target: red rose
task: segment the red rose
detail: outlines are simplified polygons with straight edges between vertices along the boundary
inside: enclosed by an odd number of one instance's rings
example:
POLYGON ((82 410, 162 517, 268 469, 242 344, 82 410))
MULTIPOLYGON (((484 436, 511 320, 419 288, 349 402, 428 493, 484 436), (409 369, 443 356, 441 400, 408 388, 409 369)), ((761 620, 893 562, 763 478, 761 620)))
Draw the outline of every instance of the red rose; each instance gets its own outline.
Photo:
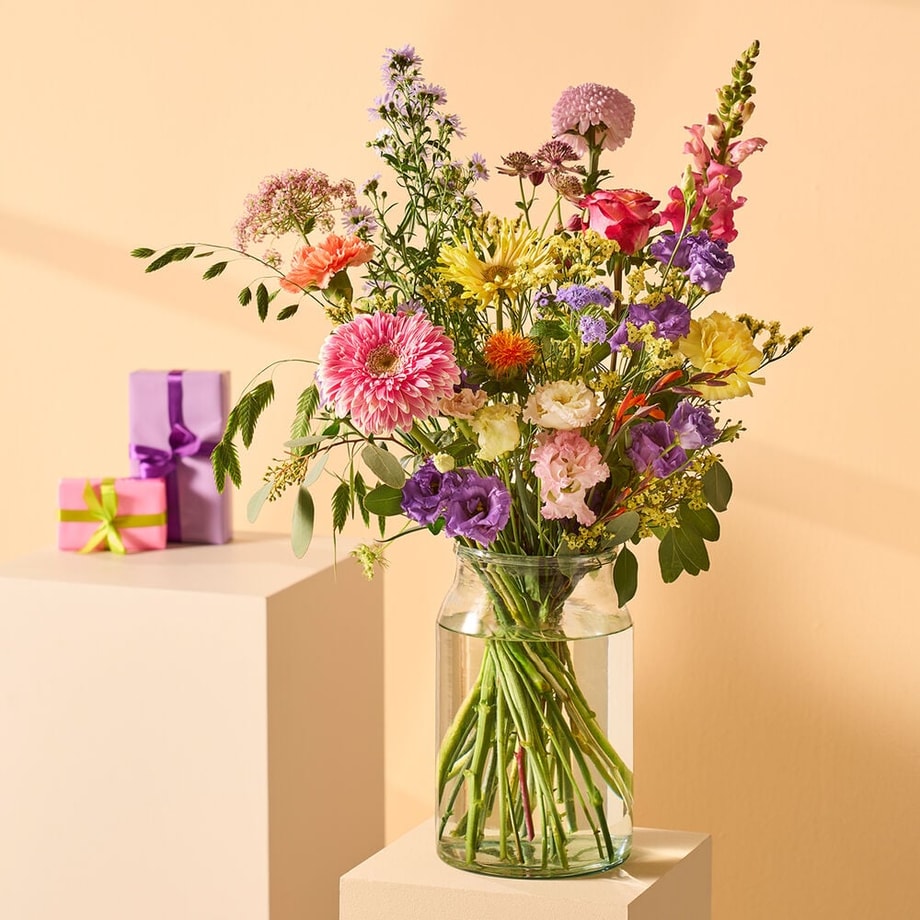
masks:
POLYGON ((660 223, 660 215, 654 212, 659 202, 643 192, 626 189, 612 190, 598 190, 581 199, 577 205, 588 210, 587 225, 602 235, 617 242, 622 252, 633 255, 646 244, 651 229, 660 223))

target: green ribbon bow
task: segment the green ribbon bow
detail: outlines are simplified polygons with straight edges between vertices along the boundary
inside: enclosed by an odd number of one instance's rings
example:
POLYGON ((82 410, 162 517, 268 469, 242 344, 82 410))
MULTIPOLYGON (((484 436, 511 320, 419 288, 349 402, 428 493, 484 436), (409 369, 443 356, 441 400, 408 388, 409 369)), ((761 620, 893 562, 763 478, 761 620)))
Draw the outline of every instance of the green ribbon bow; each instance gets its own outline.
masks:
POLYGON ((82 495, 87 509, 60 509, 58 518, 63 522, 91 522, 100 521, 99 526, 79 552, 86 553, 93 551, 105 541, 109 550, 117 554, 125 554, 126 550, 119 531, 120 528, 154 526, 166 524, 166 513, 117 515, 118 499, 115 488, 114 478, 106 478, 101 481, 98 495, 88 479, 82 495))

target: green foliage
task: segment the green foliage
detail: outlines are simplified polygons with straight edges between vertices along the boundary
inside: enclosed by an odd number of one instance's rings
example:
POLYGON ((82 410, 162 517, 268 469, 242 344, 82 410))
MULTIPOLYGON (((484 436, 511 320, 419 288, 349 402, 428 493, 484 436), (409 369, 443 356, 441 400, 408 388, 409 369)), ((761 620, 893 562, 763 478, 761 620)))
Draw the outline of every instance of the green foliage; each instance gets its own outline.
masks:
POLYGON ((615 546, 625 542, 633 537, 638 529, 640 522, 640 515, 635 511, 628 511, 615 518, 607 524, 606 529, 609 535, 610 545, 615 546))
POLYGON ((726 510, 732 494, 732 482, 728 473, 720 462, 716 461, 703 477, 703 489, 705 497, 715 511, 721 512, 726 510))
MULTIPOLYGON (((315 384, 311 384, 302 391, 298 398, 295 411, 290 430, 290 436, 293 442, 308 437, 312 429, 311 424, 319 405, 319 390, 315 384)), ((306 444, 293 444, 289 441, 287 445, 297 456, 305 453, 306 444)))
POLYGON ((243 445, 248 448, 251 444, 255 428, 260 415, 273 399, 275 394, 273 380, 265 380, 243 395, 235 407, 231 410, 228 420, 228 430, 232 428, 234 432, 239 431, 243 445))
POLYGON ((619 606, 624 607, 635 595, 638 583, 638 564, 636 556, 624 545, 618 552, 613 571, 614 583, 617 593, 619 606))
POLYGON ((195 246, 183 246, 169 249, 155 259, 146 267, 145 272, 150 273, 158 270, 172 263, 187 259, 194 253, 195 246))
POLYGON ((269 304, 270 300, 268 291, 263 282, 258 284, 256 291, 257 312, 260 320, 264 322, 267 317, 269 304))
POLYGON ((270 481, 265 483, 257 492, 252 495, 247 504, 247 520, 251 523, 255 523, 263 505, 268 498, 273 488, 273 482, 270 481))
POLYGON ((238 296, 239 303, 244 307, 248 305, 251 301, 252 297, 252 292, 250 287, 244 287, 240 292, 238 296))
POLYGON ((362 452, 362 459, 371 471, 375 473, 381 482, 397 489, 401 489, 406 479, 405 472, 399 462, 392 454, 373 443, 367 443, 362 452))
POLYGON ((226 261, 220 261, 213 264, 203 273, 202 278, 205 280, 209 280, 221 275, 229 263, 226 261))
POLYGON ((311 542, 314 528, 315 509, 312 497, 308 489, 302 486, 298 490, 293 512, 292 523, 291 542, 293 550, 297 558, 303 558, 311 542))
POLYGON ((232 441, 232 433, 228 439, 226 433, 223 439, 216 445, 211 455, 212 468, 216 485, 220 493, 225 488, 226 478, 229 477, 234 486, 238 488, 241 484, 241 469, 237 450, 232 441))
POLYGON ((397 515, 402 513, 402 490, 383 484, 369 491, 365 498, 365 506, 368 512, 382 518, 389 516, 397 515))
POLYGON ((352 493, 351 484, 347 481, 342 481, 334 491, 331 502, 332 508, 332 525, 334 532, 342 532, 350 510, 352 501, 352 493))
POLYGON ((281 321, 285 320, 295 315, 299 308, 299 304, 292 304, 281 309, 276 316, 276 320, 281 321))

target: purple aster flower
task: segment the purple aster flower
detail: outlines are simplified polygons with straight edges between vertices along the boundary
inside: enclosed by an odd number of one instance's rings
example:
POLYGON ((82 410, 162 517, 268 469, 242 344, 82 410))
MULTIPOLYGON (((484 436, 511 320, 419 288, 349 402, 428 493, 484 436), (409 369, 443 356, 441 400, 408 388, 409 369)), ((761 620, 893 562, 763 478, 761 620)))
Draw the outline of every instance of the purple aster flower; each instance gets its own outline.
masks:
POLYGON ((485 158, 479 153, 473 153, 470 159, 469 166, 472 174, 474 178, 482 181, 488 180, 489 176, 485 158))
POLYGON ((637 424, 631 428, 631 443, 626 452, 639 473, 644 474, 650 471, 658 478, 665 478, 688 462, 686 453, 676 441, 676 434, 665 420, 637 424))
POLYGON ((612 292, 605 286, 590 287, 583 285, 572 285, 558 288, 555 295, 555 300, 567 304, 573 311, 579 311, 590 304, 602 306, 609 306, 613 298, 612 292))
POLYGON ((705 406, 695 406, 687 400, 683 400, 677 406, 669 422, 671 428, 675 435, 680 446, 689 449, 695 449, 713 444, 718 437, 718 433, 714 420, 705 406))
POLYGON ((343 212, 342 221, 344 228, 349 232, 355 234, 360 234, 371 235, 377 231, 378 225, 372 211, 369 207, 359 205, 348 209, 343 212))
POLYGON ((397 304, 396 311, 398 313, 425 313, 425 306, 423 302, 414 298, 407 301, 397 304))
POLYGON ((419 523, 426 525, 434 523, 443 514, 446 497, 459 485, 460 479, 456 472, 441 473, 435 466, 432 460, 428 459, 404 484, 401 506, 407 517, 419 523))
POLYGON ((606 322, 603 318, 584 315, 579 319, 579 327, 583 343, 588 344, 596 343, 605 341, 608 331, 606 322))
POLYGON ((457 471, 461 481, 448 495, 444 511, 446 522, 445 533, 450 537, 462 536, 471 539, 483 546, 489 546, 508 522, 510 515, 511 498, 508 491, 500 479, 494 476, 482 477, 472 470, 457 471))
POLYGON ((689 237, 690 246, 688 277, 690 281, 709 293, 720 291, 725 275, 735 267, 734 258, 728 251, 727 245, 723 239, 710 239, 708 231, 702 231, 694 237, 689 237))
POLYGON ((418 89, 418 95, 429 97, 434 104, 441 105, 445 104, 447 100, 446 90, 441 86, 434 84, 425 84, 418 89))
POLYGON ((649 248, 651 255, 663 264, 667 265, 670 260, 672 266, 687 270, 690 264, 690 238, 685 237, 677 244, 678 237, 677 233, 669 232, 658 236, 649 248))

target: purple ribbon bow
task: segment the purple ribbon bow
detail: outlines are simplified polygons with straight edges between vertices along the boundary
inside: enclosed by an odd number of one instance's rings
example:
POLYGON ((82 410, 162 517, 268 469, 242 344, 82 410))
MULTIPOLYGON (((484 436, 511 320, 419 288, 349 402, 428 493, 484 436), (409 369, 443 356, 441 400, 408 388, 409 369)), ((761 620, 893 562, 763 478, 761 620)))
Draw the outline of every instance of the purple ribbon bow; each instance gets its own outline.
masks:
POLYGON ((169 512, 167 518, 167 539, 172 542, 181 542, 181 526, 179 514, 179 489, 177 471, 178 462, 183 457, 210 456, 217 442, 203 441, 184 425, 182 402, 182 371, 171 371, 168 375, 168 415, 170 430, 168 438, 169 450, 143 445, 130 445, 130 457, 138 463, 138 477, 143 479, 166 477, 167 507, 169 512))

